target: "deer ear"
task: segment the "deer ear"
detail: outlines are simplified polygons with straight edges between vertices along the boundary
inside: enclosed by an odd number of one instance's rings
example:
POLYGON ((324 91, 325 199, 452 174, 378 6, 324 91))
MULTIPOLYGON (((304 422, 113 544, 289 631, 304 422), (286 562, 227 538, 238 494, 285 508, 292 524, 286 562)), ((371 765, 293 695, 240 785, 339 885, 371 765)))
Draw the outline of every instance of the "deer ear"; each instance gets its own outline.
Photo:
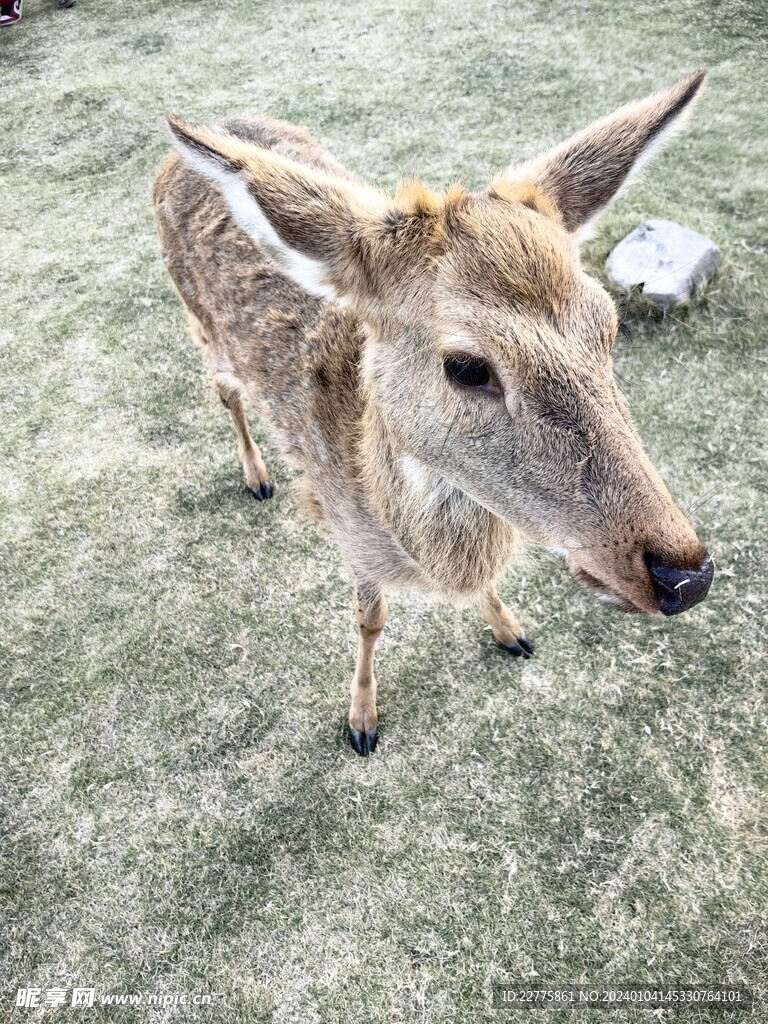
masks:
POLYGON ((342 300, 352 295, 364 293, 373 286, 365 269, 371 262, 365 258, 367 245, 386 216, 390 201, 375 189, 318 172, 220 130, 192 127, 173 117, 168 119, 173 142, 191 167, 218 183, 235 219, 257 243, 271 250, 285 273, 309 293, 328 299, 342 300))
POLYGON ((555 204, 568 231, 583 230, 612 202, 664 139, 684 122, 694 100, 701 92, 706 73, 701 69, 684 77, 671 88, 625 105, 614 113, 592 124, 553 150, 520 167, 510 167, 494 185, 526 180, 538 186, 555 204))

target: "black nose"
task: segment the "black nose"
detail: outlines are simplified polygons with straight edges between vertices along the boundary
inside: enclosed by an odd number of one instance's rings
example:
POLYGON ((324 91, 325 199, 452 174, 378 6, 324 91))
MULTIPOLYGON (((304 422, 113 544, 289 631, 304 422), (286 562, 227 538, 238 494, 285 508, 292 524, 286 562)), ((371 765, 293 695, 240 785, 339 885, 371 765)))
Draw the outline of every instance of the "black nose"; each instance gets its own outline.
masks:
POLYGON ((714 565, 710 556, 706 554, 698 570, 680 569, 666 563, 659 555, 647 553, 645 559, 653 584, 660 611, 667 616, 674 615, 687 610, 703 600, 710 588, 714 573, 714 565))

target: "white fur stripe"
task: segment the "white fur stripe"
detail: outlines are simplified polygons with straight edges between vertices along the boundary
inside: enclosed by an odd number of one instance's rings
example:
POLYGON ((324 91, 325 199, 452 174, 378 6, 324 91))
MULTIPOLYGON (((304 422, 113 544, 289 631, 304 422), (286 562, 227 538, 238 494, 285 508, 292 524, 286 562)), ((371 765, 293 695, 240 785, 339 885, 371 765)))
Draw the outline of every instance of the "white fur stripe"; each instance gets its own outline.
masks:
POLYGON ((189 165, 206 177, 218 183, 236 221, 255 241, 276 253, 286 274, 301 287, 311 294, 331 300, 336 299, 336 292, 326 280, 324 267, 321 262, 300 253, 285 243, 280 237, 249 190, 241 172, 229 172, 213 159, 208 159, 197 151, 189 147, 174 136, 174 143, 189 165))

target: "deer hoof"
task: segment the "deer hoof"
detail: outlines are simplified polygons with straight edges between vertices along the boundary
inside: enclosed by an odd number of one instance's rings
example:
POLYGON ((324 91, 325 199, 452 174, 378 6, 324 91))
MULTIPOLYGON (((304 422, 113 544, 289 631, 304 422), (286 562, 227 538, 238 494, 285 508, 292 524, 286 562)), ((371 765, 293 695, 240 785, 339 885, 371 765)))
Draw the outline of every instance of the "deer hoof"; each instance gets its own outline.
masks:
POLYGON ((266 500, 272 497, 273 493, 273 485, 268 481, 263 481, 258 486, 249 488, 255 499, 259 501, 266 500))
POLYGON ((513 656, 527 659, 533 656, 534 652, 534 647, 527 637, 523 635, 516 642, 509 644, 502 644, 503 647, 512 653, 513 656))
POLYGON ((367 757, 375 750, 377 743, 378 736, 376 727, 363 731, 358 730, 350 725, 349 728, 349 734, 351 746, 360 756, 367 757))

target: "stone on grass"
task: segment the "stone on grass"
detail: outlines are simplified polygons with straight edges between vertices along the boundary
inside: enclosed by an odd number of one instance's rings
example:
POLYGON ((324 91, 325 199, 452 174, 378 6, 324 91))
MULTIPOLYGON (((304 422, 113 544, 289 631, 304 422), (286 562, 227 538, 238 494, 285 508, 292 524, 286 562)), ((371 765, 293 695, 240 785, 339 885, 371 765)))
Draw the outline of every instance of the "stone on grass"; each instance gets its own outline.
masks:
POLYGON ((687 301, 697 287, 713 278, 720 262, 720 251, 713 241, 670 220, 652 219, 643 223, 627 236, 613 249, 606 262, 606 269, 613 282, 626 291, 641 285, 643 296, 661 309, 669 310, 687 301))

